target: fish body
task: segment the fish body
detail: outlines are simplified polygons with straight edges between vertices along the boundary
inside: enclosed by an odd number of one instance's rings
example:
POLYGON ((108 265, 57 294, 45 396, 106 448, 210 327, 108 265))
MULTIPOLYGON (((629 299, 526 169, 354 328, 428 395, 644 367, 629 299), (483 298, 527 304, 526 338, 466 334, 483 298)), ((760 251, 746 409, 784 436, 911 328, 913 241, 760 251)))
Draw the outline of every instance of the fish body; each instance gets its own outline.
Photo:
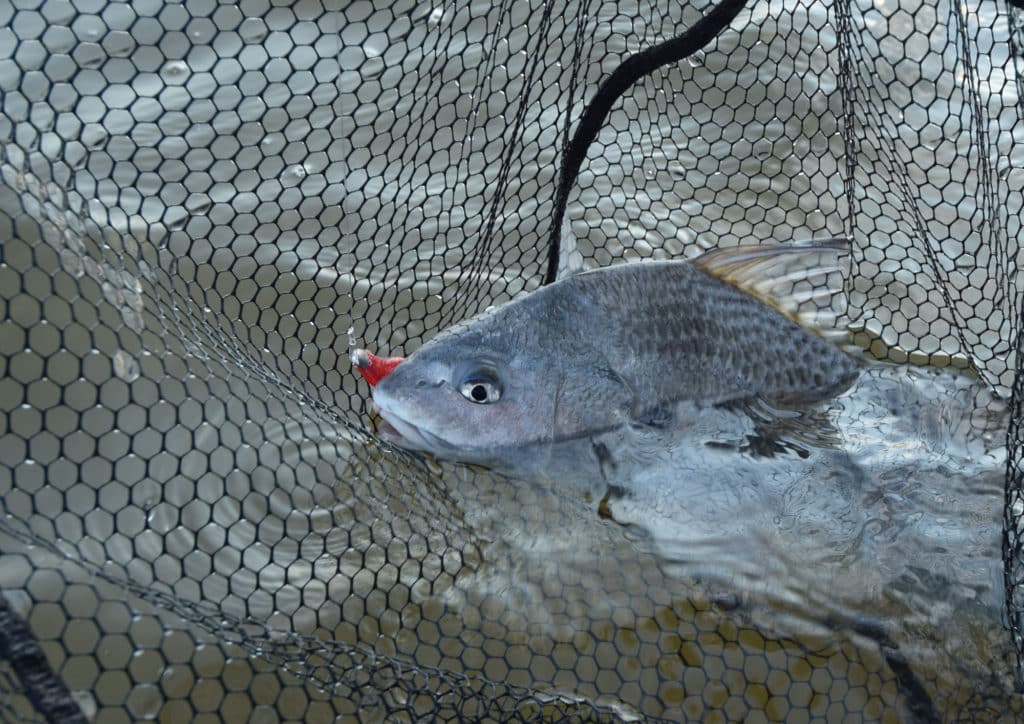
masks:
POLYGON ((573 275, 441 332, 379 381, 374 390, 374 403, 386 424, 382 432, 401 446, 461 461, 495 464, 527 447, 590 435, 630 424, 658 424, 675 403, 686 401, 705 406, 750 398, 819 400, 849 386, 859 371, 860 363, 816 330, 807 328, 784 300, 749 290, 764 282, 763 275, 794 256, 836 257, 846 248, 833 240, 813 247, 791 245, 744 247, 709 254, 692 261, 662 261, 625 264, 573 275))

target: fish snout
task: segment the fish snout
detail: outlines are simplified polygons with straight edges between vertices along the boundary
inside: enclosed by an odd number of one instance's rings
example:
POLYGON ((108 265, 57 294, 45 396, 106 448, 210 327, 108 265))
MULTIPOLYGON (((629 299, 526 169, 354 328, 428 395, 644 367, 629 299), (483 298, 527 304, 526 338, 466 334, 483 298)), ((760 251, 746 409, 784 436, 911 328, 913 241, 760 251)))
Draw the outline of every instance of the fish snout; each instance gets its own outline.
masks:
POLYGON ((434 388, 438 388, 442 386, 446 383, 446 379, 442 378, 432 380, 420 377, 414 385, 418 388, 425 388, 429 387, 434 388))

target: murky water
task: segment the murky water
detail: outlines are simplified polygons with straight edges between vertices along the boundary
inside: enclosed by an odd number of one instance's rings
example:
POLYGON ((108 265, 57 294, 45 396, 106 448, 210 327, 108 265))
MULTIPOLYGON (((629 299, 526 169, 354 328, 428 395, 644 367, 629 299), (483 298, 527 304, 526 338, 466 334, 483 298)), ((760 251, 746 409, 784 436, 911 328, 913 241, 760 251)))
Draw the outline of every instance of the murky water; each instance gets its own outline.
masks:
MULTIPOLYGON (((889 668, 909 667, 895 684, 896 700, 886 700, 884 676, 846 704, 861 712, 884 702, 885 711, 904 711, 923 702, 940 718, 972 705, 976 716, 998 718, 1012 710, 1012 653, 1002 620, 1001 526, 1004 417, 984 386, 961 374, 883 365, 869 369, 851 389, 832 401, 804 411, 752 408, 679 412, 673 429, 625 429, 549 449, 527 451, 517 474, 492 475, 475 468, 424 461, 480 547, 480 562, 462 571, 440 598, 462 619, 462 627, 487 641, 497 625, 529 649, 589 640, 607 617, 609 637, 650 625, 663 635, 675 630, 676 620, 703 621, 717 635, 694 633, 691 665, 712 672, 718 655, 747 662, 757 655, 729 639, 731 627, 756 631, 782 649, 811 647, 854 637, 839 659, 861 667, 879 645, 889 668)), ((556 679, 577 683, 554 689, 573 694, 591 691, 574 660, 556 679)), ((700 687, 684 686, 686 706, 639 709, 671 717, 681 716, 700 687)), ((788 691, 798 676, 792 662, 779 664, 776 691, 788 691)), ((638 702, 624 689, 619 696, 601 695, 630 709, 638 702)), ((531 670, 516 680, 523 685, 549 687, 531 670)), ((618 659, 613 655, 598 658, 597 671, 615 670, 618 659)), ((845 681, 844 666, 827 665, 828 675, 845 681)))
MULTIPOLYGON (((0 480, 4 512, 65 551, 56 563, 5 539, 3 574, 21 609, 56 600, 72 613, 93 565, 192 602, 217 602, 209 620, 242 615, 406 662, 617 706, 617 711, 680 718, 719 708, 738 720, 752 709, 785 720, 789 705, 825 716, 905 714, 917 680, 942 715, 1012 712, 1006 635, 1000 624, 1001 419, 969 378, 902 368, 873 369, 850 391, 806 416, 768 409, 713 411, 657 434, 637 431, 549 456, 526 478, 415 459, 382 447, 366 433, 368 391, 347 366, 349 344, 406 354, 441 327, 538 284, 558 161, 557 131, 625 55, 688 26, 697 10, 599 3, 592 14, 557 16, 543 40, 542 84, 524 84, 534 45, 527 4, 418 5, 382 21, 368 2, 333 6, 302 0, 273 11, 246 1, 155 42, 153 18, 176 25, 185 6, 167 5, 167 15, 113 4, 99 13, 49 1, 47 16, 21 9, 16 31, 41 35, 2 61, 0 212, 24 222, 4 245, 6 308, 13 319, 0 342, 9 364, 8 398, 69 405, 46 417, 18 402, 0 451, 12 475, 0 480), (577 19, 587 25, 577 94, 567 90, 576 49, 565 41, 577 19), (268 64, 291 43, 296 64, 316 57, 315 74, 268 64), (39 81, 43 69, 71 82, 57 93, 39 81), (45 477, 40 460, 51 460, 69 475, 45 477), (493 172, 508 157, 513 169, 502 187, 493 172), (344 14, 373 20, 333 24, 344 14)), ((854 2, 853 84, 859 102, 853 212, 847 206, 837 35, 826 3, 757 2, 714 47, 640 85, 613 114, 584 166, 568 211, 564 269, 695 253, 720 245, 840 234, 852 218, 858 259, 849 294, 861 335, 938 362, 973 359, 988 381, 1005 387, 1011 376, 1019 208, 1005 208, 1005 229, 976 228, 980 169, 992 168, 999 198, 1019 201, 1024 165, 1005 23, 993 23, 996 3, 908 7, 896 2, 854 2), (981 109, 967 103, 962 53, 976 60, 981 109), (939 242, 929 246, 905 220, 917 218, 939 242), (961 49, 957 22, 973 37, 978 43, 961 49), (899 186, 910 177, 919 197, 899 186)), ((133 700, 145 715, 186 718, 165 692, 216 703, 217 695, 191 685, 227 677, 174 613, 160 610, 133 639, 133 700), (161 647, 179 664, 163 684, 161 647)), ((95 652, 126 649, 116 626, 145 605, 118 586, 104 584, 106 633, 99 645, 87 606, 53 649, 85 652, 67 667, 68 683, 112 719, 119 717, 121 659, 104 659, 116 682, 90 680, 95 652)))
MULTIPOLYGON (((671 429, 625 428, 545 450, 530 450, 521 465, 522 484, 537 485, 609 528, 620 527, 656 555, 667 574, 695 580, 713 594, 810 622, 873 620, 898 635, 922 625, 950 640, 964 640, 974 626, 990 630, 986 647, 1002 639, 1001 517, 1005 451, 1001 445, 1006 418, 985 388, 965 375, 884 365, 871 367, 843 396, 809 410, 777 410, 764 405, 731 409, 680 409, 671 429)), ((548 546, 534 537, 522 552, 528 556, 548 546)), ((959 654, 981 661, 993 653, 986 648, 959 654)), ((930 655, 925 641, 906 640, 924 658, 930 655)), ((552 536, 571 535, 559 529, 552 536)))

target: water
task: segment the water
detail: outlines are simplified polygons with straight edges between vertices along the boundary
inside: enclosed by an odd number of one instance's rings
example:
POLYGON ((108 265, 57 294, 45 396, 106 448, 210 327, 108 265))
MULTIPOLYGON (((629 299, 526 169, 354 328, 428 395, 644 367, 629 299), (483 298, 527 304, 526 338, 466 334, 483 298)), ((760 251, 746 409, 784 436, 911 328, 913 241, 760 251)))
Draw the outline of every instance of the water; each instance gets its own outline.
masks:
MULTIPOLYGON (((743 719, 739 701, 784 720, 786 709, 840 706, 871 718, 905 710, 906 688, 879 650, 885 634, 943 712, 1012 711, 1005 634, 1000 625, 998 530, 1003 457, 968 378, 902 369, 879 370, 810 418, 721 411, 671 435, 605 440, 616 468, 595 468, 590 447, 525 479, 403 456, 368 436, 367 392, 346 366, 350 338, 389 354, 410 352, 440 327, 537 285, 557 164, 556 132, 563 108, 573 116, 622 56, 692 22, 696 9, 674 4, 664 25, 643 5, 627 16, 605 2, 589 18, 578 95, 565 97, 575 52, 558 17, 544 43, 543 88, 528 89, 520 136, 510 135, 534 42, 524 5, 484 3, 397 13, 392 27, 366 3, 341 9, 373 23, 291 23, 324 10, 304 0, 269 14, 247 3, 202 23, 157 42, 151 22, 138 22, 131 64, 117 35, 135 22, 127 5, 77 17, 61 5, 47 22, 75 30, 44 37, 71 85, 57 91, 2 64, 3 212, 49 219, 47 164, 67 187, 73 230, 5 244, 5 259, 39 265, 9 307, 27 330, 33 314, 85 316, 63 333, 64 354, 42 361, 52 343, 8 329, 12 371, 40 378, 27 394, 33 403, 64 394, 74 412, 43 415, 28 404, 11 413, 13 436, 52 432, 33 447, 6 436, 0 451, 16 475, 4 488, 3 510, 32 529, 63 539, 82 562, 170 589, 183 601, 216 602, 218 615, 252 615, 284 632, 322 635, 344 645, 559 696, 598 699, 627 712, 682 718, 715 707, 743 719), (317 56, 313 74, 282 68, 278 43, 295 43, 297 64, 317 56), (74 472, 46 479, 29 455, 59 457, 74 472), (139 281, 117 276, 116 264, 141 257, 139 281), (504 188, 495 174, 511 143, 513 169, 504 188), (59 249, 59 260, 28 251, 28 242, 59 249), (493 221, 492 247, 480 234, 493 221)), ((839 234, 846 221, 837 41, 826 5, 790 1, 757 3, 718 44, 645 84, 615 113, 584 166, 565 221, 565 271, 647 257, 684 257, 728 243, 839 234)), ((854 3, 859 47, 853 76, 864 120, 857 178, 859 267, 850 287, 861 333, 920 360, 976 358, 987 380, 1005 385, 1015 364, 1005 345, 1016 297, 996 287, 1012 277, 1018 208, 1007 208, 1005 255, 971 224, 981 206, 973 170, 993 165, 1011 202, 1020 186, 1017 100, 1002 23, 978 38, 983 117, 965 104, 949 3, 905 13, 893 2, 854 3), (890 204, 904 170, 923 189, 919 212, 938 243, 935 269, 900 221, 913 210, 890 204), (993 140, 987 156, 969 156, 979 129, 993 140), (963 341, 944 321, 958 316, 967 330, 963 341), (942 284, 964 298, 949 307, 942 284)), ((138 712, 155 712, 166 614, 158 615, 132 670, 138 712)), ((33 577, 33 595, 57 601, 81 598, 64 575, 33 577)), ((5 558, 5 590, 26 586, 25 562, 50 566, 35 554, 5 558)), ((95 636, 86 616, 64 633, 69 651, 95 636)), ((47 55, 26 42, 17 61, 33 70, 47 55)), ((968 23, 989 25, 997 4, 980 3, 968 23)), ((186 27, 181 6, 170 6, 162 17, 186 27)), ((173 659, 190 659, 178 641, 173 659)))
MULTIPOLYGON (((1005 451, 999 444, 1006 419, 983 386, 963 375, 885 365, 872 367, 846 394, 811 410, 779 410, 763 405, 740 409, 697 410, 683 404, 671 429, 624 429, 530 454, 522 462, 530 480, 609 528, 621 527, 653 553, 669 576, 696 581, 714 596, 730 598, 758 610, 759 621, 785 614, 786 621, 772 620, 773 628, 840 621, 878 620, 897 640, 924 627, 942 636, 940 642, 906 638, 914 666, 933 667, 949 640, 966 642, 956 655, 979 663, 1009 653, 1002 626, 1001 514, 1005 451), (978 625, 989 633, 981 649, 968 633, 978 625)), ((531 538, 525 556, 544 545, 531 538)))

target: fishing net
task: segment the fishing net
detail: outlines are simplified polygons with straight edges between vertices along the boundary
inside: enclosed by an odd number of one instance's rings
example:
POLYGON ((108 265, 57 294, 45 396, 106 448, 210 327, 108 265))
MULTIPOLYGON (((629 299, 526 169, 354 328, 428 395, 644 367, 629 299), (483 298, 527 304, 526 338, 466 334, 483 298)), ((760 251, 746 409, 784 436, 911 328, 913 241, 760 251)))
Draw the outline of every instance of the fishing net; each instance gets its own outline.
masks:
POLYGON ((346 2, 28 0, 0 2, 0 715, 10 721, 447 720, 693 718, 711 710, 726 720, 1000 718, 1021 708, 1012 691, 1013 658, 993 655, 987 679, 915 670, 889 635, 866 623, 839 621, 799 635, 777 629, 666 571, 639 535, 577 512, 556 491, 524 486, 481 470, 424 461, 381 444, 374 435, 367 386, 349 367, 354 344, 406 355, 437 331, 562 273, 642 258, 682 258, 721 245, 845 235, 854 239, 849 315, 859 343, 881 359, 970 370, 1011 403, 1004 550, 1009 645, 1022 649, 1024 487, 1019 257, 1024 179, 1020 94, 1024 15, 1000 2, 755 0, 726 3, 346 2))

